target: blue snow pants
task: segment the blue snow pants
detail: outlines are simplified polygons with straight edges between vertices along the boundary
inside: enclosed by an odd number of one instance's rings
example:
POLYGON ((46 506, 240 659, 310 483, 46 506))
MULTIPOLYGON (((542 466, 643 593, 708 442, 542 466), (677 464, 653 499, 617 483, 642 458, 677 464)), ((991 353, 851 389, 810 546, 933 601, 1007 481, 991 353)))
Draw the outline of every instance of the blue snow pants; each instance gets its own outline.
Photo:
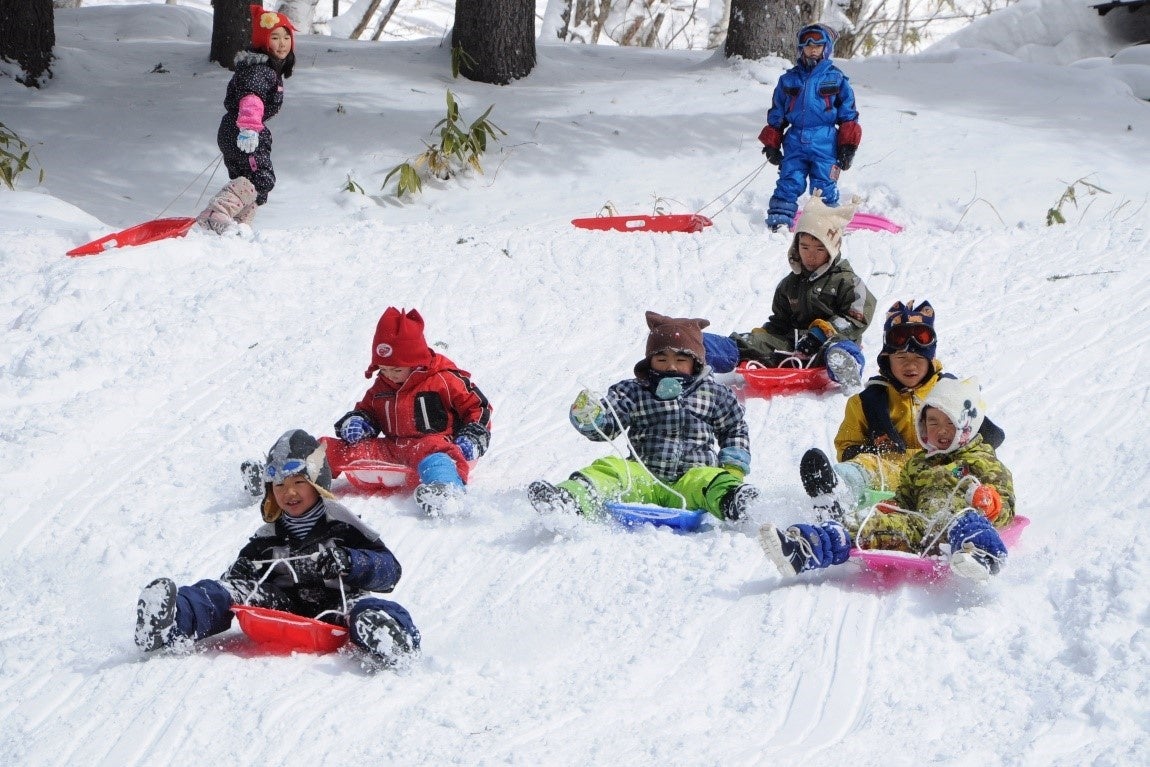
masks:
MULTIPOLYGON (((233 616, 230 608, 235 602, 229 589, 219 580, 204 579, 190 586, 183 586, 178 589, 176 623, 180 632, 189 637, 199 639, 220 633, 230 628, 233 616)), ((356 617, 367 610, 379 610, 392 617, 412 637, 412 646, 418 650, 420 643, 420 634, 407 610, 397 603, 377 597, 363 597, 355 600, 349 610, 348 623, 353 626, 356 617)), ((276 594, 276 590, 261 588, 251 603, 272 609, 284 609, 288 601, 284 595, 276 594)), ((351 640, 362 647, 358 637, 352 630, 351 640)))
POLYGON ((837 205, 839 197, 837 181, 831 177, 832 171, 837 162, 837 128, 832 125, 802 129, 792 126, 787 130, 782 143, 783 157, 779 171, 779 177, 767 213, 789 215, 793 222, 798 209, 797 200, 807 190, 808 178, 810 190, 821 189, 824 202, 829 206, 837 205))

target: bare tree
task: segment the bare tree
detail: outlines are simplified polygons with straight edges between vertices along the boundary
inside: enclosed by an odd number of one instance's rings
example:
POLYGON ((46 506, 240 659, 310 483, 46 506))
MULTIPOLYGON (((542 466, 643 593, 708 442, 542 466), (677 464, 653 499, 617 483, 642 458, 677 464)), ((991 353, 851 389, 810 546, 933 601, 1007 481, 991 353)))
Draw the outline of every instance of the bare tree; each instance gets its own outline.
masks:
POLYGON ((730 17, 724 55, 728 57, 738 56, 749 59, 760 59, 772 54, 790 58, 794 49, 796 36, 801 27, 814 21, 817 5, 808 0, 791 1, 785 0, 731 0, 730 17))
POLYGON ((281 0, 276 9, 280 13, 286 15, 300 33, 306 34, 311 30, 319 0, 281 0))
POLYGON ((460 73, 470 80, 502 85, 529 75, 536 63, 534 28, 534 0, 456 0, 452 47, 462 50, 460 73))
POLYGON ((0 0, 0 59, 13 62, 19 65, 24 74, 18 81, 29 87, 40 87, 42 78, 52 76, 50 68, 55 40, 54 29, 54 12, 52 0, 0 0))
POLYGON ((249 0, 212 0, 213 8, 213 25, 210 55, 210 61, 217 62, 225 68, 232 69, 236 54, 247 48, 251 40, 251 21, 249 7, 249 0))

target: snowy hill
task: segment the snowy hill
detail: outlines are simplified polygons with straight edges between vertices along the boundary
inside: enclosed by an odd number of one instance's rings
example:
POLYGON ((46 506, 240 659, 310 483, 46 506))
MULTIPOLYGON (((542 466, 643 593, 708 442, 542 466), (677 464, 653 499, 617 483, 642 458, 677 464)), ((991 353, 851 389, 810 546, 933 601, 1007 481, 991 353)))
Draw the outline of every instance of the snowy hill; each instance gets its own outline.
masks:
MULTIPOLYGON (((222 238, 205 234, 73 260, 64 251, 117 228, 162 215, 193 215, 224 178, 207 179, 228 72, 207 61, 211 17, 198 9, 158 5, 57 11, 57 76, 38 92, 0 78, 2 121, 32 143, 47 179, 0 190, 1 444, 8 495, 0 535, 0 764, 209 764, 1140 765, 1150 762, 1147 514, 1150 297, 1146 162, 1150 152, 1150 109, 1110 67, 1066 67, 966 46, 919 57, 845 63, 858 94, 865 140, 843 187, 907 228, 902 234, 851 233, 844 252, 880 300, 929 299, 939 312, 940 358, 951 371, 980 376, 1030 528, 1002 574, 989 585, 875 590, 847 570, 780 580, 754 540, 759 521, 793 522, 807 506, 795 466, 806 447, 829 445, 843 410, 841 395, 747 401, 756 483, 766 492, 753 520, 689 535, 538 516, 523 495, 532 478, 559 479, 610 449, 581 439, 566 423, 571 398, 626 377, 643 350, 643 310, 710 318, 716 331, 745 330, 766 320, 789 238, 761 226, 775 174, 761 166, 756 138, 783 61, 732 63, 705 53, 541 45, 533 76, 502 89, 449 78, 449 52, 432 40, 377 45, 303 36, 282 112, 271 123, 279 183, 248 234, 222 238), (267 657, 233 630, 187 658, 141 659, 130 639, 138 588, 160 574, 184 583, 220 574, 259 522, 259 511, 241 489, 237 466, 294 425, 321 434, 363 394, 373 324, 386 305, 420 308, 431 340, 471 374, 496 407, 492 448, 473 473, 466 515, 428 521, 409 499, 344 494, 344 502, 382 534, 405 568, 394 598, 410 609, 425 638, 422 658, 404 673, 367 676, 342 655, 267 657), (484 174, 432 185, 403 205, 379 189, 388 170, 419 151, 451 88, 469 119, 488 107, 508 135, 487 154, 484 174), (610 203, 623 212, 649 213, 657 200, 669 211, 712 214, 716 225, 697 235, 590 233, 568 225, 610 203), (1046 228, 1045 213, 1080 178, 1108 191, 1063 206, 1068 224, 1046 228), (349 173, 369 194, 341 192, 349 173)), ((866 334, 869 365, 881 343, 879 321, 866 334)))

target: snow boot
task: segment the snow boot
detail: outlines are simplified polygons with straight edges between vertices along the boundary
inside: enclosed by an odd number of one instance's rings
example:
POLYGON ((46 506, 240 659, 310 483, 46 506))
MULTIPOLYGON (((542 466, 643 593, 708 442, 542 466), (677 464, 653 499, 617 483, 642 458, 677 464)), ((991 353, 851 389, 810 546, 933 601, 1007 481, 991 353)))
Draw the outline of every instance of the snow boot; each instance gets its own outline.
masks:
POLYGON ((456 504, 463 494, 462 486, 444 482, 428 482, 417 485, 413 494, 415 502, 424 513, 432 517, 438 516, 451 505, 456 504))
POLYGON ((264 471, 264 466, 261 460, 255 459, 248 459, 241 463, 241 473, 245 489, 253 497, 261 497, 265 494, 264 471))
POLYGON ((234 219, 237 224, 250 226, 258 209, 257 203, 253 202, 246 205, 235 215, 234 219))
POLYGON ((793 214, 779 213, 769 213, 765 220, 766 225, 772 232, 776 232, 784 228, 789 228, 793 222, 793 214))
POLYGON ((136 645, 145 652, 151 652, 173 645, 177 639, 187 639, 179 631, 176 625, 177 586, 170 578, 156 578, 142 590, 137 603, 137 617, 134 638, 136 645))
POLYGON ((239 177, 228 182, 209 202, 207 206, 197 217, 197 224, 218 234, 223 234, 238 223, 236 218, 247 206, 255 203, 257 192, 251 181, 244 177, 239 177))
POLYGON ((760 496, 760 491, 753 485, 741 484, 727 493, 720 501, 720 510, 724 518, 731 521, 743 519, 746 515, 749 508, 760 496))
POLYGON ((374 671, 395 666, 400 657, 413 651, 413 640, 395 619, 382 610, 370 609, 362 612, 357 616, 351 629, 357 644, 369 653, 363 665, 366 670, 374 671))
POLYGON ((985 581, 999 572, 1007 556, 1007 550, 998 532, 983 515, 972 509, 968 509, 952 523, 948 535, 951 554, 950 564, 952 571, 961 576, 976 581, 985 581))
POLYGON ((840 523, 829 521, 818 525, 799 524, 788 527, 785 532, 777 529, 774 525, 769 523, 762 526, 759 532, 760 543, 766 555, 783 576, 792 576, 808 570, 824 568, 847 561, 851 547, 849 534, 840 523))
POLYGON ((829 377, 839 384, 845 394, 851 395, 861 390, 861 366, 859 362, 843 344, 835 343, 830 346, 825 353, 825 360, 828 371, 829 377))
POLYGON ((835 490, 839 483, 839 479, 827 455, 820 449, 812 448, 805 452, 800 461, 800 477, 805 490, 813 500, 812 507, 820 519, 831 519, 842 524, 845 518, 845 512, 835 496, 835 490))
POLYGON ((581 511, 578 501, 568 489, 558 487, 546 481, 538 480, 530 483, 527 490, 528 499, 537 512, 543 513, 560 512, 580 515, 581 511))

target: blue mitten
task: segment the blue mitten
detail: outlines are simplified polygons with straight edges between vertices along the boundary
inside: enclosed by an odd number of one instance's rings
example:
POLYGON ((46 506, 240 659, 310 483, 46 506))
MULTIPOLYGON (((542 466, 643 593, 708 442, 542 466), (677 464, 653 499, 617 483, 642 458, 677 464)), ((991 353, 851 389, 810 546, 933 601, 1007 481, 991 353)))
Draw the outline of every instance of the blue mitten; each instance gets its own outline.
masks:
POLYGON ((373 437, 378 433, 368 420, 359 415, 352 415, 343 421, 339 428, 339 437, 350 446, 370 437, 373 437))
POLYGON ((236 143, 237 148, 244 153, 251 154, 257 150, 259 143, 259 134, 255 131, 246 129, 239 132, 236 143))
POLYGON ((454 439, 454 444, 459 447, 465 461, 474 461, 478 456, 478 447, 469 437, 460 435, 454 439))
POLYGON ((719 465, 726 468, 736 469, 740 474, 740 476, 745 476, 750 470, 751 455, 748 450, 738 447, 727 446, 723 448, 719 451, 718 458, 719 465))

